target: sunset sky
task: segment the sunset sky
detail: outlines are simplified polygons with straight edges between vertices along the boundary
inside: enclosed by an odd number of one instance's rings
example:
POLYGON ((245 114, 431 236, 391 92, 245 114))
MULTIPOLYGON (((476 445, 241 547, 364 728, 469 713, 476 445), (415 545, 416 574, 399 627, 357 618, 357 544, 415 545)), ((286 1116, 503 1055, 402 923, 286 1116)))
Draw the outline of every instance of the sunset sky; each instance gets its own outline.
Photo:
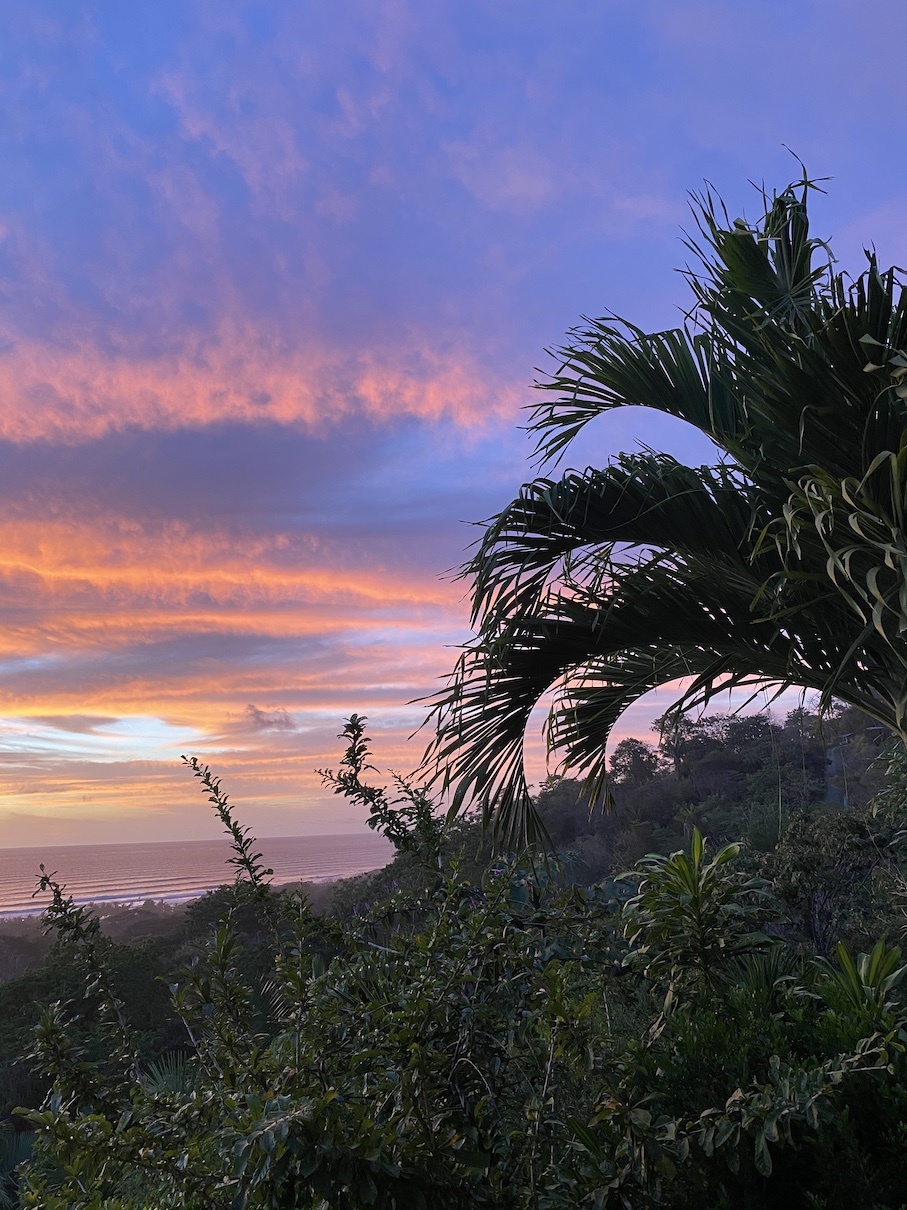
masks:
MULTIPOLYGON (((612 309, 651 329, 676 324, 687 297, 679 276, 688 192, 711 180, 736 213, 758 213, 753 180, 780 187, 799 172, 790 147, 829 190, 813 209, 842 264, 859 272, 862 246, 874 241, 883 262, 907 263, 907 144, 904 0, 546 0, 106 0, 5 4, 0 54, 0 845, 204 837, 217 831, 178 754, 197 754, 221 771, 244 816, 262 836, 355 830, 358 814, 322 789, 314 768, 337 762, 341 720, 353 710, 369 715, 380 764, 415 767, 425 739, 405 740, 423 715, 411 701, 433 690, 467 635, 464 587, 442 574, 461 561, 477 522, 501 508, 532 472, 521 411, 545 354, 581 316, 612 309)), ((591 430, 573 461, 597 463, 642 441, 699 461, 711 458, 706 444, 636 408, 591 430)), ((643 734, 670 699, 664 694, 627 715, 620 734, 643 734)))

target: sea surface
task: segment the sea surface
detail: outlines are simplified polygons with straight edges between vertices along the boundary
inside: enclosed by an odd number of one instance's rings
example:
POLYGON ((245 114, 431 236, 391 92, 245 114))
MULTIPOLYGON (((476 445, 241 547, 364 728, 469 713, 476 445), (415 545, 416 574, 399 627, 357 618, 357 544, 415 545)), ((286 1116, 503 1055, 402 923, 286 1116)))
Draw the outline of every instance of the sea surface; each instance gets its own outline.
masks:
MULTIPOLYGON (((33 898, 41 863, 78 903, 142 903, 147 900, 183 903, 235 879, 235 868, 227 863, 233 852, 224 840, 38 847, 0 851, 0 917, 39 913, 50 896, 46 893, 33 898)), ((366 831, 360 834, 262 838, 257 843, 265 865, 274 869, 273 883, 277 885, 302 880, 318 882, 342 878, 380 868, 392 860, 393 848, 381 835, 366 831)))

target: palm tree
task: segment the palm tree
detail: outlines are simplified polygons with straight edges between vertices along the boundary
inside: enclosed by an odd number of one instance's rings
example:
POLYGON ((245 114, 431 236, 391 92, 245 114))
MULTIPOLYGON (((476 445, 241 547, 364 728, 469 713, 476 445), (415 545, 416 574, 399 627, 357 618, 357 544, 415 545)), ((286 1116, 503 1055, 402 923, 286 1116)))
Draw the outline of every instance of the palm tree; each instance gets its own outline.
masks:
POLYGON ((693 468, 654 450, 619 456, 606 467, 533 480, 488 526, 463 574, 472 581, 475 640, 465 648, 447 687, 431 701, 436 732, 426 760, 453 795, 454 810, 468 800, 484 802, 502 842, 512 844, 538 833, 523 772, 523 738, 530 712, 547 690, 556 690, 547 730, 549 748, 562 754, 564 770, 585 775, 596 794, 605 785, 605 744, 616 720, 630 704, 655 687, 684 678, 674 717, 735 686, 799 686, 817 690, 826 709, 833 696, 861 708, 907 741, 907 297, 896 269, 880 272, 874 254, 857 280, 835 271, 828 245, 810 235, 807 206, 813 183, 804 180, 765 200, 765 213, 756 225, 734 220, 710 191, 692 198, 698 232, 685 242, 695 262, 683 272, 694 299, 682 328, 649 334, 611 314, 572 331, 558 373, 538 386, 558 396, 533 406, 531 424, 543 464, 559 458, 589 421, 615 408, 638 404, 687 421, 709 437, 717 448, 715 465, 693 468))

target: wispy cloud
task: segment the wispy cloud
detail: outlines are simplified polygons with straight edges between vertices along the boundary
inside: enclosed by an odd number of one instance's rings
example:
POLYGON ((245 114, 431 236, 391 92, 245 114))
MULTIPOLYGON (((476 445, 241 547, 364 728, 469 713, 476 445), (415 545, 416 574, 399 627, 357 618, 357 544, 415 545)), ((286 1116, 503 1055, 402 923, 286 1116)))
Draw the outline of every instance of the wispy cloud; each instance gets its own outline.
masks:
POLYGON ((405 341, 401 349, 344 353, 317 348, 287 348, 283 341, 241 328, 224 327, 215 338, 193 339, 181 353, 150 358, 110 355, 83 346, 62 349, 23 340, 11 341, 0 354, 0 391, 5 402, 0 417, 0 437, 13 442, 44 440, 80 442, 133 427, 168 430, 203 427, 213 423, 280 424, 324 432, 354 417, 393 422, 410 415, 430 422, 449 418, 465 426, 485 425, 516 416, 522 393, 505 381, 493 381, 466 351, 440 351, 405 341))
POLYGON ((297 725, 286 710, 282 708, 268 710, 260 708, 250 703, 245 708, 243 715, 245 721, 250 728, 257 731, 291 731, 297 729, 297 725))

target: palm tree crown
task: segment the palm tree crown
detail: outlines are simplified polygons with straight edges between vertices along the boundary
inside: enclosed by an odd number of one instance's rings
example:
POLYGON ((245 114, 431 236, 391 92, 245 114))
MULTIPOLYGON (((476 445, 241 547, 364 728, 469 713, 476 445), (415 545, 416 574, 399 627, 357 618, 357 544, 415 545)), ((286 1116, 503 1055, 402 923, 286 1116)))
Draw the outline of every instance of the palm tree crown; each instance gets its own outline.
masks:
POLYGON ((548 746, 562 754, 564 767, 602 787, 607 736, 625 708, 657 685, 685 678, 676 712, 705 702, 720 689, 747 685, 802 686, 860 707, 907 740, 907 298, 896 270, 879 271, 874 255, 855 281, 836 271, 826 244, 810 235, 807 208, 811 183, 805 180, 768 199, 759 223, 733 222, 711 192, 693 198, 699 234, 686 242, 696 261, 684 274, 695 298, 683 328, 649 334, 611 315, 573 330, 558 373, 538 386, 557 395, 533 407, 531 425, 544 461, 556 460, 591 419, 614 408, 638 404, 683 419, 707 435, 717 447, 716 464, 694 468, 654 451, 620 455, 605 467, 534 480, 490 523, 462 574, 472 580, 475 639, 462 653, 450 682, 431 703, 436 732, 427 759, 454 794, 454 809, 470 798, 482 801, 506 845, 537 831, 523 773, 523 739, 530 711, 549 688, 557 693, 548 724, 548 746))

